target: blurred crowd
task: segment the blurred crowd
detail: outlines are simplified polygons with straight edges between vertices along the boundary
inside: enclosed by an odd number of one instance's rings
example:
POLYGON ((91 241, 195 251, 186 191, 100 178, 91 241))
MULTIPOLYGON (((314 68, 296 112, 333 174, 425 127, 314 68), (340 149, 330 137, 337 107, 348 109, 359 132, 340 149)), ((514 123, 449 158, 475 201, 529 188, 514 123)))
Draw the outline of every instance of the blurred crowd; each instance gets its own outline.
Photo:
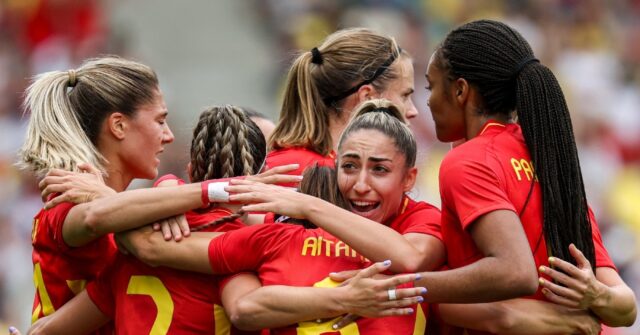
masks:
MULTIPOLYGON (((636 293, 640 292, 640 218, 636 211, 640 198, 640 50, 640 0, 488 0, 484 1, 462 0, 253 0, 246 9, 258 17, 260 30, 255 34, 269 34, 275 40, 272 77, 264 79, 281 84, 288 63, 274 60, 292 59, 296 50, 309 50, 330 33, 342 27, 365 26, 395 36, 401 46, 413 56, 416 78, 414 101, 422 114, 412 126, 420 141, 420 185, 414 192, 416 197, 438 204, 437 177, 439 162, 450 146, 437 143, 428 109, 424 74, 430 54, 450 29, 470 19, 489 18, 502 20, 518 29, 531 44, 540 61, 554 70, 564 90, 572 115, 588 197, 600 225, 605 243, 623 278, 636 293)), ((24 325, 28 323, 33 295, 30 255, 31 220, 42 205, 35 177, 15 167, 16 153, 24 138, 25 120, 21 106, 22 93, 32 75, 53 69, 62 70, 77 66, 85 58, 106 53, 127 55, 127 39, 118 28, 108 24, 109 6, 119 5, 96 0, 5 0, 0 3, 0 154, 0 289, 0 326, 7 324, 24 325)), ((640 326, 626 329, 609 330, 609 334, 639 334, 640 326)), ((179 166, 185 165, 174 161, 162 173, 179 166)), ((273 89, 274 99, 278 99, 279 89, 273 89)), ((275 111, 264 111, 275 117, 275 111)), ((185 155, 169 154, 181 158, 185 155)))

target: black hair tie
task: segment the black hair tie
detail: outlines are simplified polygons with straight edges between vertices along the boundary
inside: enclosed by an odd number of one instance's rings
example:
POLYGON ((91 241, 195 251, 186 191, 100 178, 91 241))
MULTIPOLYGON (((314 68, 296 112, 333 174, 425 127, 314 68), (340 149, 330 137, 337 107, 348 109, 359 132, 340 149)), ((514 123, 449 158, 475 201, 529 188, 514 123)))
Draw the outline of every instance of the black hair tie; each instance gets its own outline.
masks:
POLYGON ((518 79, 517 78, 519 74, 524 68, 524 67, 533 62, 541 63, 539 61, 539 60, 534 57, 529 57, 531 58, 527 58, 522 61, 516 66, 512 72, 511 77, 512 80, 518 79))
POLYGON ((311 51, 312 57, 311 62, 315 64, 320 65, 323 63, 323 59, 321 54, 317 47, 315 47, 311 49, 311 51))

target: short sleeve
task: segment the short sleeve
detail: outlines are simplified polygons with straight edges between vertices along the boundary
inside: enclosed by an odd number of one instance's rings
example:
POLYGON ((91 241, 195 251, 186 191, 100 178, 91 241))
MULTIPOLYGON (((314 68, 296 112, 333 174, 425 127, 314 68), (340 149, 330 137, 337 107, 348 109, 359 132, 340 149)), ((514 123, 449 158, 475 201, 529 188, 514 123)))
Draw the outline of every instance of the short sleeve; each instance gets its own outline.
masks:
POLYGON ((595 261, 596 262, 595 267, 607 267, 612 268, 617 271, 617 270, 604 245, 598 225, 596 221, 595 216, 591 209, 589 207, 589 218, 591 223, 593 242, 594 243, 595 261))
POLYGON ((284 225, 255 225, 228 232, 221 236, 211 240, 208 250, 209 254, 209 261, 212 269, 215 274, 226 274, 244 271, 252 271, 258 269, 260 265, 270 257, 276 254, 280 248, 282 248, 288 239, 287 232, 296 226, 284 225))
POLYGON ((48 225, 50 225, 49 229, 53 234, 53 239, 59 249, 66 251, 72 248, 65 243, 63 236, 63 226, 67 216, 70 211, 75 205, 74 203, 64 202, 48 210, 45 215, 47 216, 46 221, 48 225))
POLYGON ((115 266, 115 261, 112 265, 107 267, 95 280, 88 283, 86 289, 89 297, 99 310, 111 319, 115 319, 115 296, 114 298, 115 291, 111 284, 114 282, 113 278, 115 266))
POLYGON ((423 202, 417 202, 414 207, 410 209, 405 218, 398 225, 393 227, 399 234, 415 233, 432 235, 442 241, 441 220, 441 212, 435 207, 423 202))
POLYGON ((463 228, 467 229, 477 218, 489 212, 502 209, 516 211, 498 177, 484 162, 456 159, 452 160, 445 160, 441 166, 440 173, 440 183, 443 209, 445 206, 457 215, 457 219, 461 222, 463 228))

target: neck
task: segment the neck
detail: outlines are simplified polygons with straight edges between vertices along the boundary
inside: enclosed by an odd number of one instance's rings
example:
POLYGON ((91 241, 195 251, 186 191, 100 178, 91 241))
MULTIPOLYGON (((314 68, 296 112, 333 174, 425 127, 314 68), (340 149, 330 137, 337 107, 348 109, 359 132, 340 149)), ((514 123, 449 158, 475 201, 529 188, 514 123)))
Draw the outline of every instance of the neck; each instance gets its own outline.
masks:
POLYGON ((349 118, 344 116, 346 114, 343 110, 339 115, 332 116, 329 120, 329 131, 331 136, 333 148, 334 151, 337 151, 338 142, 342 133, 348 124, 349 118))
POLYGON ((489 114, 483 113, 476 116, 477 117, 466 118, 466 139, 468 140, 473 138, 479 135, 487 121, 492 120, 502 123, 508 123, 513 122, 510 116, 506 115, 498 114, 489 114))
POLYGON ((133 178, 128 176, 123 172, 116 169, 107 169, 108 175, 105 180, 105 184, 117 192, 121 192, 127 189, 133 178))

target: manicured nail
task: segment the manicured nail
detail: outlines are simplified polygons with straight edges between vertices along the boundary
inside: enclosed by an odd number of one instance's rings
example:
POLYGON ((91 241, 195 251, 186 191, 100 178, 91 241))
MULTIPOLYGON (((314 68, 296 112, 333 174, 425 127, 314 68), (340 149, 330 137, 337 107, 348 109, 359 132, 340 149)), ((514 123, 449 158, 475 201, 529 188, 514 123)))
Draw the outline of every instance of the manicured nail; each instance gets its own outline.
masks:
POLYGON ((391 260, 385 260, 383 263, 383 265, 388 266, 391 264, 391 260))
POLYGON ((545 281, 543 278, 539 278, 539 284, 542 285, 546 282, 545 281))
POLYGON ((554 262, 555 260, 555 258, 553 257, 549 257, 548 260, 550 264, 554 262))
POLYGON ((421 290, 421 294, 426 294, 427 292, 427 288, 424 288, 424 286, 421 290))
POLYGON ((15 327, 11 326, 7 329, 9 330, 9 334, 13 334, 17 332, 17 329, 15 327))
POLYGON ((421 279, 422 278, 420 273, 417 273, 414 280, 416 281, 421 279))
POLYGON ((414 312, 414 310, 413 309, 409 309, 408 312, 408 314, 413 314, 414 312))
POLYGON ((424 300, 425 299, 421 296, 420 295, 417 299, 419 303, 423 302, 424 300))
POLYGON ((544 266, 540 266, 539 269, 540 272, 544 273, 545 271, 545 270, 544 266))

